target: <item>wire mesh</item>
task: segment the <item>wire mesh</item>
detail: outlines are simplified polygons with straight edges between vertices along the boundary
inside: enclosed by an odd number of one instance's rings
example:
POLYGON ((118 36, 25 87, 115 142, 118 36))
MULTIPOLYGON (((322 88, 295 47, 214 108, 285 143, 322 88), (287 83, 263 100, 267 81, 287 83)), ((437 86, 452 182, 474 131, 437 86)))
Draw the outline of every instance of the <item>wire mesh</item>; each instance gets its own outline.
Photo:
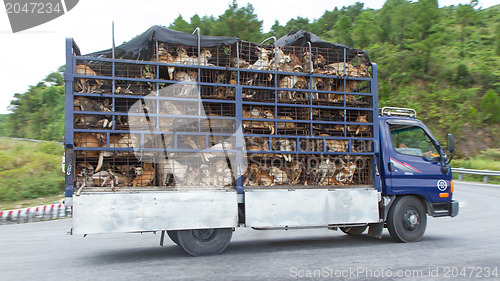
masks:
POLYGON ((371 86, 369 61, 362 54, 349 49, 339 48, 278 47, 241 42, 237 45, 202 48, 199 55, 197 47, 160 43, 150 62, 94 60, 77 58, 74 83, 74 129, 89 131, 74 133, 76 153, 76 186, 105 190, 123 188, 235 187, 235 177, 230 159, 234 154, 237 138, 242 136, 247 158, 243 159, 248 167, 243 175, 244 186, 334 186, 370 184, 372 156, 356 154, 373 153, 373 124, 371 86), (235 134, 239 128, 238 111, 243 116, 241 123, 243 136, 235 134))

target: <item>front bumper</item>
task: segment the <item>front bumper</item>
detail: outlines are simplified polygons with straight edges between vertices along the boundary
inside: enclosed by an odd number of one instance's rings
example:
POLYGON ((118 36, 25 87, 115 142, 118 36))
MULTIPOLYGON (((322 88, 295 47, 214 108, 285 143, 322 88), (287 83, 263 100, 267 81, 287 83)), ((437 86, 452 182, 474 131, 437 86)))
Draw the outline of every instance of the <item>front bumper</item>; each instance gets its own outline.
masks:
POLYGON ((449 202, 431 203, 430 205, 431 209, 431 216, 436 217, 442 217, 447 216, 454 217, 458 215, 459 209, 459 202, 455 200, 453 200, 449 202))

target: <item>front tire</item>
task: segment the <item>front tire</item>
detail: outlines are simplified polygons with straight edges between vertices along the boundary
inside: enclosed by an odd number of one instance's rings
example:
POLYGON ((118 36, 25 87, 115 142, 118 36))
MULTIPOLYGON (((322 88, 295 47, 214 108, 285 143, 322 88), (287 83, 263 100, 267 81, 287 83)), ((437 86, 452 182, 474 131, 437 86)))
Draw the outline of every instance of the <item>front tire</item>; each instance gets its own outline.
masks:
POLYGON ((186 252, 193 256, 216 255, 222 252, 226 248, 230 241, 232 236, 233 231, 232 228, 218 228, 216 229, 205 229, 183 230, 179 230, 177 233, 179 244, 186 252))
POLYGON ((398 242, 415 242, 421 240, 425 231, 427 219, 425 208, 420 200, 413 196, 404 196, 396 199, 389 211, 387 219, 387 227, 392 238, 398 242))

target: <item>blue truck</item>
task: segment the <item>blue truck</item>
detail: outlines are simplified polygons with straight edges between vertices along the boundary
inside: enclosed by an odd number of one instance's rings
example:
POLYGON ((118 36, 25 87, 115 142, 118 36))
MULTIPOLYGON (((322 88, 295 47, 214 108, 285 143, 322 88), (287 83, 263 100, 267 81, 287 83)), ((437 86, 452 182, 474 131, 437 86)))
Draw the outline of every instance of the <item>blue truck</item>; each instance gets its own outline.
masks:
POLYGON ((232 37, 217 37, 183 33, 155 25, 144 33, 121 45, 83 56, 73 38, 66 40, 67 57, 65 79, 65 138, 66 204, 73 207, 73 234, 86 234, 120 232, 161 232, 161 246, 166 235, 193 256, 220 254, 227 246, 236 227, 248 227, 258 230, 324 227, 353 235, 366 234, 380 238, 385 227, 397 242, 413 242, 421 239, 425 231, 427 217, 457 216, 459 202, 452 200, 453 186, 450 164, 454 149, 453 135, 448 135, 448 148, 442 147, 412 109, 388 107, 379 110, 377 88, 377 65, 371 61, 365 51, 323 41, 313 33, 297 30, 279 39, 272 37, 259 44, 232 37))

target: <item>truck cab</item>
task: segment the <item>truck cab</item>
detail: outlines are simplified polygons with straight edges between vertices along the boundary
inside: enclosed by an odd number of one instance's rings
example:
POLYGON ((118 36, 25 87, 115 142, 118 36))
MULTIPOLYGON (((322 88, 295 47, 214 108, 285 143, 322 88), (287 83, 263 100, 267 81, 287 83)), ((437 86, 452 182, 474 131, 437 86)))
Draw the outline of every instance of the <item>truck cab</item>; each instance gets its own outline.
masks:
MULTIPOLYGON (((390 202, 385 211, 387 226, 394 239, 403 242, 410 241, 420 231, 425 231, 425 213, 435 217, 448 216, 455 217, 458 213, 458 201, 452 200, 453 186, 450 163, 451 158, 446 155, 445 149, 441 147, 428 128, 416 118, 416 113, 414 109, 384 107, 379 118, 380 138, 380 166, 382 195, 390 202), (411 234, 406 238, 402 231, 411 234), (398 224, 401 229, 397 230, 398 224), (395 210, 401 208, 405 210, 395 210), (401 204, 405 206, 397 206, 401 204)), ((448 152, 452 153, 454 149, 453 135, 448 135, 448 152)))

